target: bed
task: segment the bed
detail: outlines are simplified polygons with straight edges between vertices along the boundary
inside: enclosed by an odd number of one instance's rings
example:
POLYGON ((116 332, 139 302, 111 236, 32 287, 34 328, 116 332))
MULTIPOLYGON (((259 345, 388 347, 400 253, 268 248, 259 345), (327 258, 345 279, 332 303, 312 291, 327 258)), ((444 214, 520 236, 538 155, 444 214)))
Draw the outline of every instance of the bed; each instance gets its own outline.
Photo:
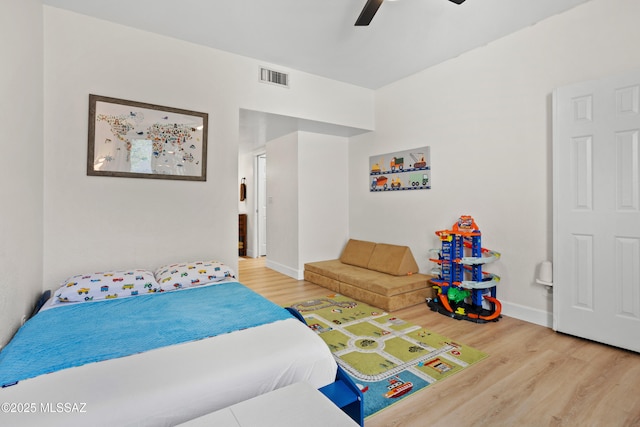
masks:
POLYGON ((152 273, 146 270, 114 271, 72 276, 60 286, 37 314, 27 321, 0 353, 0 399, 3 423, 14 426, 26 425, 69 426, 172 426, 296 382, 306 382, 319 389, 333 385, 339 369, 328 348, 321 339, 287 310, 277 306, 239 283, 228 267, 216 262, 194 262, 164 266, 152 273))

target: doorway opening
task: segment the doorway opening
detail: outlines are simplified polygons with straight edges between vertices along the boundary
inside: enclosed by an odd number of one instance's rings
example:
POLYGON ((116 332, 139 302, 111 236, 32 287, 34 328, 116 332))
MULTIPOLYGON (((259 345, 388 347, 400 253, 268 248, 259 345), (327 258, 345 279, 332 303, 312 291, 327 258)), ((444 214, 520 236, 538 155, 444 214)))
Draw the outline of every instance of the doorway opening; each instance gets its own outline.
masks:
POLYGON ((256 158, 256 190, 256 208, 257 244, 257 257, 262 257, 267 255, 267 217, 266 172, 267 162, 266 153, 261 153, 256 158))

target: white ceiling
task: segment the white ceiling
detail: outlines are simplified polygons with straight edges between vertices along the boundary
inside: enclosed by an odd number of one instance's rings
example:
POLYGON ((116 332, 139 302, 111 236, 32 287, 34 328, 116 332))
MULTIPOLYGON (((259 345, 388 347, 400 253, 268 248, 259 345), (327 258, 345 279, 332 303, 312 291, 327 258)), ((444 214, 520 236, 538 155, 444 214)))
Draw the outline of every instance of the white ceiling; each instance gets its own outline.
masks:
MULTIPOLYGON (((385 0, 369 26, 355 27, 355 22, 367 0, 42 0, 44 4, 241 55, 285 67, 372 89, 376 89, 497 39, 590 0, 468 0, 460 6, 446 0, 385 0)), ((366 131, 262 112, 240 110, 239 148, 242 153, 256 150, 272 139, 299 130, 342 136, 352 136, 366 131)))
POLYGON ((355 21, 367 0, 43 0, 44 4, 165 35, 364 87, 376 89, 540 21, 590 0, 468 0, 460 6, 446 0, 404 0, 384 1, 369 27, 354 27, 355 21))

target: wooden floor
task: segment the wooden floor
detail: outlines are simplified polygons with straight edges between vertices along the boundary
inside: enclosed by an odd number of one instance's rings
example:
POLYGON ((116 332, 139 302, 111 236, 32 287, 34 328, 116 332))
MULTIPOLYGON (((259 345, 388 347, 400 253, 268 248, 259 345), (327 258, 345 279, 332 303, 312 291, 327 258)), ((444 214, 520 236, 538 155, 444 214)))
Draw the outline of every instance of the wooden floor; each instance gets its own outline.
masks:
MULTIPOLYGON (((392 407, 368 418, 365 423, 366 427, 397 426, 441 426, 451 427, 474 426, 640 426, 640 355, 635 353, 556 333, 550 329, 505 316, 499 322, 480 324, 455 320, 431 311, 425 304, 393 312, 399 317, 488 353, 488 358, 465 370, 404 399, 392 407)), ((241 282, 279 305, 284 305, 326 295, 331 292, 308 282, 295 280, 265 267, 265 259, 243 258, 239 263, 239 278, 241 282)))

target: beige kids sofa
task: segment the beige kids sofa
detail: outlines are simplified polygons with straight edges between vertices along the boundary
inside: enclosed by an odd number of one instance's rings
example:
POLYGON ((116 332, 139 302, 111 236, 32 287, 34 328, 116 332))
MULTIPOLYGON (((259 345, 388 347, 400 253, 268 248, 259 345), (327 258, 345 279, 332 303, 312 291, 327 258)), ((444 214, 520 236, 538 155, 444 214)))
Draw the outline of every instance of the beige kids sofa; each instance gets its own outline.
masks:
POLYGON ((427 297, 433 297, 433 290, 428 281, 432 277, 418 273, 418 267, 409 247, 350 239, 346 245, 339 259, 305 263, 304 279, 338 293, 382 309, 388 312, 423 303, 427 297))

